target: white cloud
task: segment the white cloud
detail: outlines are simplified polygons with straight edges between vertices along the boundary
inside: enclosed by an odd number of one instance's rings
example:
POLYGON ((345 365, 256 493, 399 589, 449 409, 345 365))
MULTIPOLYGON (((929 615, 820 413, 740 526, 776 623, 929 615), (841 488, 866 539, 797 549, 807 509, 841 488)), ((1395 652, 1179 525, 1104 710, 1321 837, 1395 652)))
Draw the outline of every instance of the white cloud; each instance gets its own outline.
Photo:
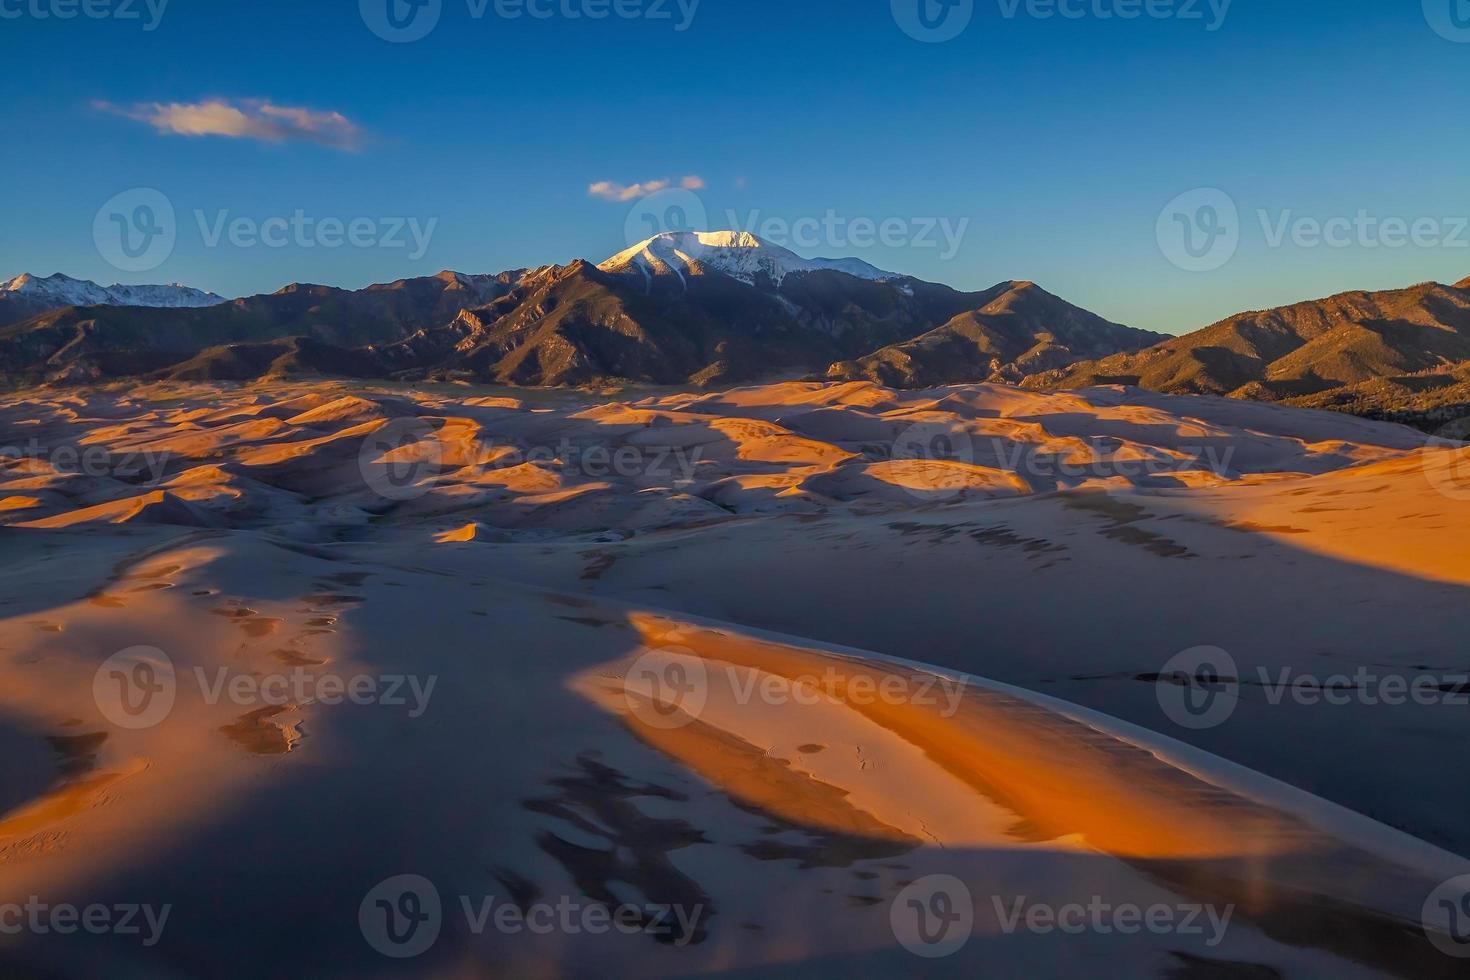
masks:
POLYGON ((693 191, 703 189, 706 185, 704 179, 694 174, 677 180, 669 178, 626 184, 613 181, 601 181, 591 184, 588 189, 588 195, 615 202, 626 202, 677 186, 693 191))
POLYGON ((213 99, 194 103, 137 103, 122 106, 106 102, 94 102, 94 108, 150 125, 161 133, 191 136, 217 136, 253 139, 269 142, 306 141, 344 150, 354 150, 360 147, 365 135, 360 127, 339 112, 278 105, 266 100, 238 100, 213 99))

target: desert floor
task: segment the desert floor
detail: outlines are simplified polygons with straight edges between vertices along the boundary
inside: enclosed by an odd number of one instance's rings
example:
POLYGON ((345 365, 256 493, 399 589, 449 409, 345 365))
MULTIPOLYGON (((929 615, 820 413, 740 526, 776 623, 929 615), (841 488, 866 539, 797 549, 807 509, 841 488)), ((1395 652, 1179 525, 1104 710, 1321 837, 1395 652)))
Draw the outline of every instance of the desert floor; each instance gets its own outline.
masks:
POLYGON ((321 385, 132 387, 15 393, 0 401, 0 973, 10 976, 1167 976, 1462 976, 1468 967, 1427 938, 1457 914, 1430 896, 1470 867, 1470 789, 1457 755, 1470 731, 1470 452, 1395 426, 1258 404, 1104 389, 1050 396, 983 384, 907 394, 857 383, 615 395, 321 385), (1053 930, 1007 920, 1013 909, 1098 904, 1230 913, 1222 928, 1053 930), (35 904, 170 909, 157 934, 7 927, 5 908, 35 904), (1202 700, 1173 670, 1207 660, 1230 700, 1202 700), (495 917, 502 905, 525 917, 551 906, 577 917, 540 930, 495 917), (1386 704, 1387 678, 1433 683, 1422 703, 1386 704), (943 941, 911 934, 925 913, 966 917, 943 941), (597 928, 587 909, 645 912, 628 930, 597 928), (1169 706, 1230 709, 1206 727, 1169 706))

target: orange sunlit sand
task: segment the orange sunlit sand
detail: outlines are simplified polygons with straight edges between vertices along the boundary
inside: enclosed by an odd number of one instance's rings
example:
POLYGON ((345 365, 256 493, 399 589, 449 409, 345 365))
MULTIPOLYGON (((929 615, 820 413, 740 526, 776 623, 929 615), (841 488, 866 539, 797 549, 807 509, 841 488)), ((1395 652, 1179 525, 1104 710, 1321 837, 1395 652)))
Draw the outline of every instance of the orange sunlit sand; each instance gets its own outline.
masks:
MULTIPOLYGON (((1151 679, 1179 649, 1210 643, 1232 650, 1243 676, 1299 662, 1306 625, 1332 646, 1305 651, 1325 665, 1424 665, 1462 620, 1470 577, 1466 450, 1440 447, 1404 428, 1220 399, 1188 400, 1114 389, 1052 395, 981 385, 900 394, 868 383, 792 383, 706 394, 591 395, 325 385, 177 386, 15 396, 0 405, 0 419, 35 442, 0 472, 0 542, 8 549, 0 637, 0 733, 22 748, 0 799, 4 895, 142 881, 193 909, 172 922, 181 964, 217 941, 222 926, 183 867, 234 846, 269 859, 238 886, 239 901, 269 929, 290 927, 267 866, 316 868, 297 894, 332 908, 404 868, 419 869, 447 894, 594 893, 631 887, 651 901, 696 898, 711 911, 695 944, 674 948, 587 935, 454 937, 443 973, 470 976, 485 961, 534 972, 636 962, 654 975, 815 962, 859 952, 889 963, 887 902, 923 874, 960 872, 977 892, 976 939, 958 960, 1081 968, 1086 946, 1018 951, 980 894, 1228 903, 1238 918, 1212 959, 1367 975, 1451 975, 1413 927, 1426 892, 1461 865, 1462 830, 1405 789, 1443 771, 1420 738, 1463 739, 1464 713, 1436 712, 1405 728, 1364 729, 1358 713, 1271 710, 1245 698, 1234 723, 1200 736, 1161 718, 1151 679), (121 728, 100 711, 93 682, 107 659, 130 647, 164 652, 178 680, 173 710, 154 727, 121 728), (704 702, 676 725, 646 711, 660 696, 628 681, 650 652, 702 671, 704 702), (434 677, 425 709, 358 706, 320 686, 324 678, 434 677), (413 832, 389 837, 357 815, 393 806, 411 786, 413 832), (280 675, 294 678, 277 703, 238 703, 220 692, 280 675), (65 445, 98 452, 70 468, 35 450, 65 445), (85 736, 86 762, 55 754, 46 741, 85 736), (810 700, 753 695, 806 684, 823 679, 810 700), (1173 611, 1186 593, 1211 599, 1187 621, 1173 611), (884 687, 933 697, 873 698, 884 687)), ((349 916, 341 940, 304 958, 360 955, 349 916)), ((1167 936, 1136 946, 1137 968, 1170 956, 1167 936)))

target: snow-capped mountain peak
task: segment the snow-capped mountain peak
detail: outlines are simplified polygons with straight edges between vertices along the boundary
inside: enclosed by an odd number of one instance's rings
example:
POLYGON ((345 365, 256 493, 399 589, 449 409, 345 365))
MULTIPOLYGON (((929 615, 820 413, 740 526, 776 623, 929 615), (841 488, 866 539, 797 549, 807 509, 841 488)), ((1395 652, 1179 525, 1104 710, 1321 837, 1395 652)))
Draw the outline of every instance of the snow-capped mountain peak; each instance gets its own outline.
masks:
POLYGON ((128 285, 116 284, 106 287, 90 281, 77 279, 58 273, 48 277, 38 277, 24 272, 0 287, 0 298, 13 298, 38 307, 109 305, 147 307, 207 307, 227 302, 224 297, 179 284, 157 285, 128 285))
POLYGON ((716 231, 712 232, 667 232, 653 237, 609 258, 597 267, 605 272, 622 273, 637 271, 649 278, 661 275, 676 275, 681 279, 702 269, 716 271, 750 284, 765 277, 778 286, 792 273, 833 270, 864 279, 877 281, 902 278, 855 258, 833 259, 821 258, 807 259, 786 248, 763 240, 747 232, 716 231))

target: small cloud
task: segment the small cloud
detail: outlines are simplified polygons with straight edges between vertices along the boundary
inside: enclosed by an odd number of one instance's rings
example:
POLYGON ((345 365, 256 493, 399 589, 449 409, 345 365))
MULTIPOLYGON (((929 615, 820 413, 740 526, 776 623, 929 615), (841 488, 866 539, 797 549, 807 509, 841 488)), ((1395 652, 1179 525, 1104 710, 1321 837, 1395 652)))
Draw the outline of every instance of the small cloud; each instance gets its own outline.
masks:
POLYGON ((265 100, 235 100, 214 99, 193 103, 139 103, 120 105, 102 101, 92 103, 96 109, 150 125, 163 134, 194 136, 217 136, 253 139, 274 143, 305 141, 343 150, 357 150, 365 136, 361 128, 339 112, 278 105, 265 100))
POLYGON ((676 185, 691 191, 703 189, 707 186, 703 178, 695 175, 690 175, 677 180, 670 178, 628 184, 612 181, 601 181, 591 184, 588 189, 588 195, 610 201, 623 202, 633 200, 668 189, 676 185))

